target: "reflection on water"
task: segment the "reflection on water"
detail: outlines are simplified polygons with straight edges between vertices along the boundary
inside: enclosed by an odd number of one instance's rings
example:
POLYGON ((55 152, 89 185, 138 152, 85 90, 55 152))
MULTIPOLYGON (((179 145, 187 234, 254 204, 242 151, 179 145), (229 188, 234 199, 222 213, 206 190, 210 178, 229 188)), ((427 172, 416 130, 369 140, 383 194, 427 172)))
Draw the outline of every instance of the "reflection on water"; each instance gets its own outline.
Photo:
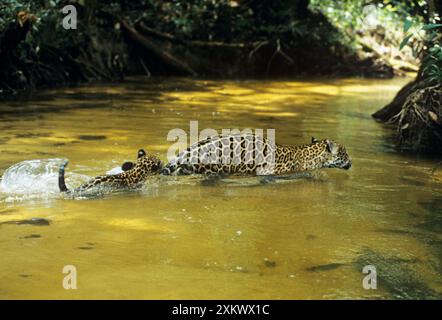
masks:
POLYGON ((28 100, 0 103, 0 173, 23 161, 39 159, 55 165, 45 171, 6 177, 9 184, 20 187, 21 193, 2 187, 0 198, 1 261, 0 266, 0 298, 319 298, 440 298, 442 290, 440 217, 442 213, 441 170, 437 168, 437 160, 397 153, 391 143, 391 130, 372 120, 370 114, 388 102, 407 80, 373 80, 356 79, 291 81, 209 81, 185 79, 148 79, 134 78, 124 84, 97 85, 45 91, 28 100), (88 177, 103 173, 135 158, 138 149, 143 148, 166 160, 166 153, 172 142, 165 140, 170 129, 181 128, 188 133, 190 120, 199 120, 199 129, 246 128, 275 128, 277 143, 298 144, 309 142, 312 137, 333 139, 345 145, 353 160, 353 168, 348 171, 332 169, 289 179, 237 178, 210 181, 194 177, 152 177, 141 190, 85 200, 68 199, 57 194, 56 166, 52 161, 68 158, 67 182, 74 187, 88 177), (378 290, 365 290, 362 286, 364 264, 378 266, 378 290), (66 265, 75 265, 78 272, 78 290, 64 290, 62 268, 66 265), (50 196, 38 197, 39 192, 49 191, 50 196))

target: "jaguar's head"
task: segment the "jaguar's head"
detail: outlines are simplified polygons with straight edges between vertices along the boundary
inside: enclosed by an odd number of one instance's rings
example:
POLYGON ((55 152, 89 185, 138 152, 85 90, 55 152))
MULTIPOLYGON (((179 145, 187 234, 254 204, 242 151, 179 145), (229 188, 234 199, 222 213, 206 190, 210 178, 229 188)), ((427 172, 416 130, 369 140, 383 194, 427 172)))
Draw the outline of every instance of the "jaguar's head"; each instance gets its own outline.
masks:
POLYGON ((142 171, 143 173, 148 174, 154 174, 160 171, 163 165, 162 161, 157 157, 153 155, 147 153, 142 149, 141 148, 138 152, 137 162, 136 163, 130 170, 142 171))
POLYGON ((158 165, 162 166, 162 162, 156 157, 151 155, 147 155, 147 154, 144 149, 140 149, 137 153, 137 163, 136 163, 129 161, 123 163, 121 167, 122 171, 124 172, 132 170, 138 163, 138 166, 146 169, 149 171, 155 172, 159 170, 158 168, 157 170, 158 165))
POLYGON ((348 170, 352 166, 352 162, 350 157, 347 152, 345 147, 333 141, 328 139, 320 141, 312 137, 312 145, 317 147, 319 151, 320 150, 323 161, 322 167, 331 168, 339 168, 348 170))

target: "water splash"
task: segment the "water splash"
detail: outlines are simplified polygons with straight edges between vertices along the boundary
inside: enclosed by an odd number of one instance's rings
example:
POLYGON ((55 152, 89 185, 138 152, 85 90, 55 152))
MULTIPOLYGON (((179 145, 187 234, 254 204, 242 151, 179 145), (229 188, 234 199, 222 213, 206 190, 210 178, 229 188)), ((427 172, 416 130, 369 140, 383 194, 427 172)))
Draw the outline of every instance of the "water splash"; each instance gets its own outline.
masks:
MULTIPOLYGON (((13 165, 6 170, 0 180, 0 198, 7 202, 12 201, 18 201, 26 199, 45 198, 51 198, 60 194, 58 186, 58 175, 59 167, 66 159, 54 158, 52 159, 45 159, 27 160, 13 165)), ((80 183, 86 180, 87 176, 71 173, 68 181, 76 183, 80 183)))
POLYGON ((106 172, 107 175, 113 175, 118 174, 123 172, 122 168, 120 167, 122 166, 118 166, 116 167, 115 167, 111 169, 106 172))

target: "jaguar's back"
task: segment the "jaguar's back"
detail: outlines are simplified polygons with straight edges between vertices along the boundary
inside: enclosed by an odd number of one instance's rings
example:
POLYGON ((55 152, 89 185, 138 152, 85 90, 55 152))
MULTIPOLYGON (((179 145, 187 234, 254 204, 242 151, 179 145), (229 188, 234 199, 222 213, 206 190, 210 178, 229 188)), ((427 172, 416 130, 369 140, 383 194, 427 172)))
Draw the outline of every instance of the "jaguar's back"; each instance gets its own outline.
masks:
POLYGON ((231 134, 229 135, 220 135, 207 138, 196 143, 180 153, 163 168, 161 174, 168 175, 203 174, 213 175, 220 174, 250 174, 267 175, 306 171, 328 167, 333 167, 347 169, 351 167, 351 160, 344 147, 330 140, 319 141, 313 138, 311 144, 297 146, 277 145, 259 135, 249 134, 231 134))

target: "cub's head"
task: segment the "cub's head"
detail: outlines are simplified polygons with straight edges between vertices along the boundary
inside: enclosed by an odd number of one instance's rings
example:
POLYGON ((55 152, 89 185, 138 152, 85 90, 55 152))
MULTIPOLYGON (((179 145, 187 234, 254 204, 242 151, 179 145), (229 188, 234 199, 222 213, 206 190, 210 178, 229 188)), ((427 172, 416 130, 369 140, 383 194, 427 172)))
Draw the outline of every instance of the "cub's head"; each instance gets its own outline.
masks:
POLYGON ((156 173, 160 171, 163 165, 161 160, 157 157, 153 155, 148 154, 142 149, 141 148, 138 152, 137 157, 137 161, 134 167, 129 170, 138 170, 142 171, 147 174, 152 174, 156 173))
POLYGON ((351 159, 346 151, 345 147, 333 141, 328 139, 320 141, 312 137, 312 146, 321 153, 321 157, 323 161, 322 167, 331 168, 339 168, 349 170, 352 164, 351 159))
POLYGON ((140 149, 137 154, 137 161, 136 163, 128 161, 129 162, 124 162, 121 167, 122 171, 125 172, 129 171, 135 168, 138 170, 142 169, 147 171, 145 172, 150 172, 154 173, 160 170, 162 166, 162 162, 156 157, 151 155, 149 155, 142 149, 140 149))

